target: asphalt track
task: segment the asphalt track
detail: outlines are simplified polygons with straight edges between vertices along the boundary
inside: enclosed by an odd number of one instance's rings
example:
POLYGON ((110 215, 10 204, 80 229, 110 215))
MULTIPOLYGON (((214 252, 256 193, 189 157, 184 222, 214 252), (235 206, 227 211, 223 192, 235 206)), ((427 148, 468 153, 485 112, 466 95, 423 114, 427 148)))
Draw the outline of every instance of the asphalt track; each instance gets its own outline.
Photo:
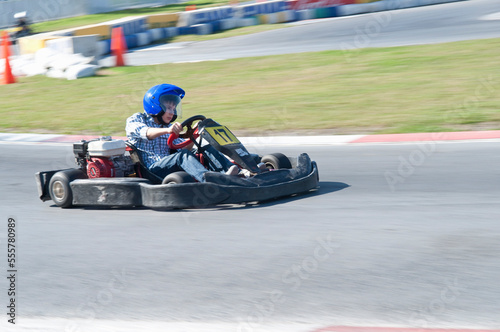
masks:
MULTIPOLYGON (((252 152, 263 153, 280 151, 292 156, 305 151, 319 164, 320 189, 305 195, 257 204, 176 211, 156 211, 148 209, 59 209, 49 202, 42 203, 37 197, 34 176, 36 171, 74 167, 73 155, 69 144, 29 142, 28 136, 25 140, 0 142, 0 203, 3 223, 0 227, 0 265, 5 277, 0 278, 1 331, 305 331, 310 332, 403 331, 408 332, 439 328, 500 330, 500 264, 500 228, 499 183, 500 141, 497 134, 487 137, 461 135, 460 140, 445 140, 448 134, 435 134, 425 142, 420 135, 390 140, 353 137, 335 142, 325 139, 303 145, 285 144, 273 147, 279 140, 257 139, 247 146, 252 152), (16 326, 7 322, 9 280, 7 270, 7 218, 16 220, 16 326)), ((479 11, 482 6, 498 7, 498 1, 477 1, 479 11)), ((470 6, 468 12, 473 16, 475 12, 470 6)))
MULTIPOLYGON (((125 56, 127 65, 149 65, 163 63, 190 62, 282 54, 331 50, 359 49, 369 47, 385 47, 438 43, 476 39, 495 38, 500 37, 500 18, 497 14, 500 10, 500 2, 492 0, 471 0, 445 4, 419 7, 337 18, 295 22, 287 25, 291 27, 259 33, 200 42, 187 42, 150 46, 135 50, 125 56)), ((107 57, 100 61, 101 66, 114 66, 114 57, 107 57)))
MULTIPOLYGON (((71 146, 67 144, 0 143, 2 217, 4 221, 0 239, 6 261, 7 218, 14 218, 17 224, 18 272, 17 297, 18 319, 15 329, 2 318, 2 331, 81 331, 315 331, 333 326, 370 326, 492 329, 500 327, 500 293, 499 280, 500 228, 499 185, 500 139, 444 141, 374 143, 349 143, 295 146, 248 145, 251 151, 262 153, 280 151, 292 156, 306 151, 319 164, 321 188, 309 194, 258 204, 178 211, 156 211, 148 209, 100 209, 88 208, 62 209, 38 199, 33 175, 37 171, 73 167, 71 146)), ((8 306, 8 280, 3 277, 0 283, 2 307, 8 306)))

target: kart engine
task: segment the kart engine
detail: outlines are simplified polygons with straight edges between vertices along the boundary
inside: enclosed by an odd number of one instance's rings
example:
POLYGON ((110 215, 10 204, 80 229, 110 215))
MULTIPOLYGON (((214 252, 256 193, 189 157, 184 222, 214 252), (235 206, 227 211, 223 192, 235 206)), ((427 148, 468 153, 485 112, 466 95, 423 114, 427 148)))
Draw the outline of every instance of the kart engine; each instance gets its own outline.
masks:
POLYGON ((135 176, 134 163, 126 149, 126 145, 124 141, 111 139, 111 137, 103 137, 99 139, 88 141, 83 140, 73 144, 73 149, 77 163, 83 171, 87 173, 88 178, 117 177, 135 176))

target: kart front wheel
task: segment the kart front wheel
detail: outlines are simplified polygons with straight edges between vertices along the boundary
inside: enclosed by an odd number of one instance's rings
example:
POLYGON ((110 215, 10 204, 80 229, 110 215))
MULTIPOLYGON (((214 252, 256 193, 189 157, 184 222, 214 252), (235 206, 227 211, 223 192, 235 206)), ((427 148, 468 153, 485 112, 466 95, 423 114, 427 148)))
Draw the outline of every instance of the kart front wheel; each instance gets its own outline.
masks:
POLYGON ((51 198, 57 206, 64 208, 71 207, 73 202, 72 200, 73 198, 72 191, 70 186, 70 182, 76 179, 81 178, 85 178, 84 172, 78 169, 73 170, 59 171, 53 175, 49 183, 49 193, 51 198))
POLYGON ((281 153, 272 153, 274 154, 265 155, 261 160, 261 162, 265 164, 268 169, 291 169, 292 167, 291 163, 287 156, 281 153))
POLYGON ((180 171, 169 174, 163 179, 162 184, 173 184, 190 183, 195 182, 195 181, 191 175, 184 171, 180 171))

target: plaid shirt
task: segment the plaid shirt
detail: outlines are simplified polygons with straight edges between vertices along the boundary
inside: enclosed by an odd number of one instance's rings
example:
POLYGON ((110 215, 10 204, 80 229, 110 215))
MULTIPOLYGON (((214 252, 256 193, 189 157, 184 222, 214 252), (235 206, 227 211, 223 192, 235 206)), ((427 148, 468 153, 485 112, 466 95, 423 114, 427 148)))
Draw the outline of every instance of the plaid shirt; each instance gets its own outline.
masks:
MULTIPOLYGON (((139 155, 142 161, 148 169, 156 162, 160 160, 164 157, 170 155, 170 149, 167 144, 169 134, 163 135, 153 140, 149 140, 146 135, 147 131, 149 127, 158 128, 165 128, 165 126, 156 123, 150 115, 146 113, 136 113, 127 119, 126 128, 125 127, 128 140, 131 143, 137 148, 139 155)), ((174 140, 174 143, 177 144, 183 141, 180 137, 179 139, 174 140)), ((173 124, 169 124, 170 127, 173 124)))

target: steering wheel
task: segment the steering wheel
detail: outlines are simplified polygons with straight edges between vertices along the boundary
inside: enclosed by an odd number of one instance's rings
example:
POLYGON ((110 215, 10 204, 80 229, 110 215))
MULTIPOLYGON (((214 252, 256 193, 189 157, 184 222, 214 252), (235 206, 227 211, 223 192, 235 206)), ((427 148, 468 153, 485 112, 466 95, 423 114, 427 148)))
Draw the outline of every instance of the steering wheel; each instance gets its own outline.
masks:
POLYGON ((202 115, 196 115, 187 119, 181 123, 182 128, 187 127, 187 131, 178 135, 174 133, 170 134, 167 141, 168 146, 172 149, 181 149, 187 146, 192 143, 192 141, 199 137, 197 125, 198 123, 193 127, 192 126, 195 121, 201 121, 206 119, 206 117, 202 115), (180 137, 187 139, 183 142, 178 144, 174 144, 174 140, 180 137))

